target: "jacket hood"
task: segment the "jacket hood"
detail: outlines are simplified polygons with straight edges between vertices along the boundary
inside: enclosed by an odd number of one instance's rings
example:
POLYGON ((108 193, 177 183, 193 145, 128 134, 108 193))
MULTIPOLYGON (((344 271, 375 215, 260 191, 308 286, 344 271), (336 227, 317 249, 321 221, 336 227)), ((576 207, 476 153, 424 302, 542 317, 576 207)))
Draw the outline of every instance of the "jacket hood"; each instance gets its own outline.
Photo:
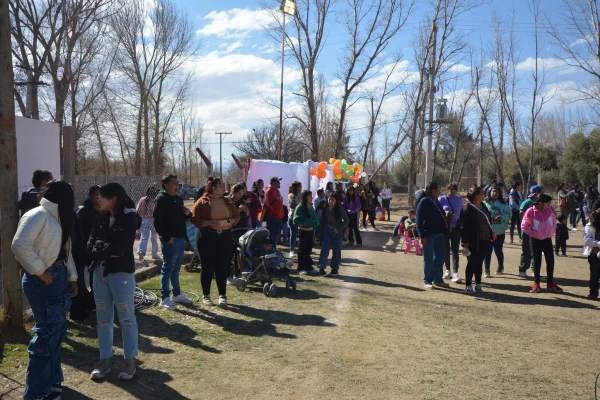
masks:
POLYGON ((40 206, 47 211, 55 218, 58 220, 59 218, 58 204, 51 202, 48 200, 44 198, 43 197, 40 201, 40 206))

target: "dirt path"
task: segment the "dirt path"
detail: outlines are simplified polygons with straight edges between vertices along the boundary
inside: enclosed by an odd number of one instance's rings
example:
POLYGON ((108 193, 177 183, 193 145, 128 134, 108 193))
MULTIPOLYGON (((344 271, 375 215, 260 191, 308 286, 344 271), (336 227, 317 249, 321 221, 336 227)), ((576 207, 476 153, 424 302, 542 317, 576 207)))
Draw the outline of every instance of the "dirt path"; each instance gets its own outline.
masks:
MULTIPOLYGON (((586 301, 588 270, 586 259, 578 258, 580 239, 571 240, 571 258, 558 258, 556 272, 558 283, 564 285, 567 294, 528 294, 530 282, 516 276, 519 251, 516 245, 506 245, 506 276, 484 280, 485 294, 476 297, 461 294, 463 287, 455 285, 449 290, 423 291, 421 257, 395 252, 388 241, 390 225, 385 232, 365 234, 365 248, 344 248, 342 274, 334 279, 311 277, 301 280, 296 294, 283 292, 280 299, 267 298, 258 291, 241 293, 229 290, 230 310, 206 309, 198 305, 175 313, 149 309, 139 316, 141 363, 137 380, 127 383, 117 382, 114 375, 104 383, 93 383, 87 378, 97 354, 93 323, 85 326, 70 324, 74 334, 65 345, 65 373, 69 390, 62 398, 71 399, 210 399, 356 399, 507 399, 540 398, 592 399, 598 366, 598 303, 586 301)), ((16 368, 10 353, 18 345, 6 344, 0 371, 16 381, 23 382, 24 368, 16 368)), ((199 288, 197 273, 182 274, 184 289, 198 292, 199 288)), ((16 390, 4 398, 19 398, 16 390)), ((465 259, 461 257, 461 271, 464 275, 465 259)), ((158 281, 152 280, 147 285, 156 286, 158 281)), ((6 388, 15 384, 5 380, 6 388)))

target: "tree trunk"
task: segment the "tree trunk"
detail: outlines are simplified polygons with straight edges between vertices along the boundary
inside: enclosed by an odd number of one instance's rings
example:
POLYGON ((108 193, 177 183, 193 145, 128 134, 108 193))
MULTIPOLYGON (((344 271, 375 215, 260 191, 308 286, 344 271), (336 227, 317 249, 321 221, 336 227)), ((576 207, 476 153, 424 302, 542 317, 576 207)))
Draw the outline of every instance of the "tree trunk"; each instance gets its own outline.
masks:
MULTIPOLYGON (((141 104, 139 109, 138 113, 136 133, 136 142, 135 155, 134 172, 133 170, 134 176, 141 176, 141 163, 142 141, 142 124, 143 108, 141 104)), ((140 97, 141 102, 143 102, 143 94, 140 97)))

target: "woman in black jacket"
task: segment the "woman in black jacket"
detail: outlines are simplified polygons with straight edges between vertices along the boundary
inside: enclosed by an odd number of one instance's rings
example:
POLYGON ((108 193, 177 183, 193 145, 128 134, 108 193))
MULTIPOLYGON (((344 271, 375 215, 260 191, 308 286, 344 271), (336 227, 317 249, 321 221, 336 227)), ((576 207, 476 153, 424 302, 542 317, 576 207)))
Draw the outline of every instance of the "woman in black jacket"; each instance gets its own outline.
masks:
POLYGON ((485 195, 483 190, 477 186, 473 186, 470 190, 467 198, 469 202, 462 212, 459 223, 462 247, 469 252, 466 270, 466 293, 482 293, 481 282, 483 263, 489 247, 495 236, 490 223, 491 214, 483 202, 485 195), (475 290, 472 286, 472 280, 474 274, 475 276, 475 290))
POLYGON ((135 210, 135 205, 122 186, 116 183, 110 183, 100 188, 100 207, 103 211, 92 231, 88 243, 88 252, 93 260, 91 268, 94 279, 94 297, 96 305, 98 339, 100 351, 100 363, 91 375, 91 379, 104 379, 111 370, 111 360, 112 355, 114 310, 116 305, 122 333, 125 366, 118 378, 126 381, 132 379, 135 373, 135 358, 138 352, 138 328, 134 313, 135 265, 133 248, 136 232, 142 222, 135 210))

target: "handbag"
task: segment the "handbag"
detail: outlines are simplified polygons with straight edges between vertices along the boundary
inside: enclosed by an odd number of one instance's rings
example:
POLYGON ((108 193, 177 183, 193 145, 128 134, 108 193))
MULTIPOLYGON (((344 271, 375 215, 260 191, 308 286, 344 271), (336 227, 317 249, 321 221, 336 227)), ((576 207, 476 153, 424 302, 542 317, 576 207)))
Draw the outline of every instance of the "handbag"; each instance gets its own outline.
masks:
POLYGON ((444 234, 448 234, 451 230, 451 228, 447 218, 434 201, 429 197, 427 197, 434 205, 435 207, 440 213, 444 221, 445 225, 445 229, 444 234))
POLYGON ((489 220, 489 219, 485 213, 478 208, 476 207, 471 203, 468 204, 470 205, 486 217, 486 220, 488 224, 488 226, 492 234, 493 241, 497 240, 497 236, 495 232, 494 232, 489 220))

